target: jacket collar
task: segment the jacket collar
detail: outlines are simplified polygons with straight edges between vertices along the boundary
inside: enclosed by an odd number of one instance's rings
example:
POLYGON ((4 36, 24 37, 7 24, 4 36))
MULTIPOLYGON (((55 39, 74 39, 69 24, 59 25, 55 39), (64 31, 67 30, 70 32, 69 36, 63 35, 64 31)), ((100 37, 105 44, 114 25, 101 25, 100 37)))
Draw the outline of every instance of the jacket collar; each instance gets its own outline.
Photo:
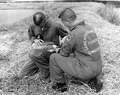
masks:
POLYGON ((72 27, 71 26, 70 31, 74 30, 77 26, 82 25, 83 25, 84 27, 85 23, 86 22, 82 21, 77 23, 72 27))

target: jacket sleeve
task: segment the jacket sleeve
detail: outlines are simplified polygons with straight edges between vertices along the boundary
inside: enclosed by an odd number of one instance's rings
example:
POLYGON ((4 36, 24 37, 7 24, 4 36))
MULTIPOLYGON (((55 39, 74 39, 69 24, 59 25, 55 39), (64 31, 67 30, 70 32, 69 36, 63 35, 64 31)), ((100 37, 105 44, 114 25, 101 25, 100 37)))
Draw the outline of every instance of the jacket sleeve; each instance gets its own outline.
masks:
POLYGON ((32 26, 30 26, 28 30, 29 41, 30 40, 31 40, 32 44, 35 38, 34 31, 33 33, 32 26))
POLYGON ((68 35, 65 40, 65 41, 61 47, 60 51, 59 52, 62 56, 67 57, 74 51, 75 44, 76 40, 75 42, 76 38, 76 36, 74 35, 68 35))
POLYGON ((64 29, 62 25, 59 25, 58 28, 59 37, 60 35, 61 37, 62 38, 67 35, 68 35, 68 32, 64 29))

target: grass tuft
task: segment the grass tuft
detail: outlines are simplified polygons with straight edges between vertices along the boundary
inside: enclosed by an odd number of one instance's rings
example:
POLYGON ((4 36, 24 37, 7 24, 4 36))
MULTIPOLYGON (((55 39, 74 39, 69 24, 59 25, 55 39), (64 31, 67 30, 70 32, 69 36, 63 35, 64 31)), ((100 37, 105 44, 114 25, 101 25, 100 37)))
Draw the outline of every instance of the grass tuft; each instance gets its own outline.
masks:
POLYGON ((100 16, 104 18, 102 19, 104 19, 111 23, 111 24, 120 25, 120 17, 118 13, 118 11, 119 9, 112 5, 107 5, 104 7, 102 7, 97 10, 99 11, 97 11, 100 16))

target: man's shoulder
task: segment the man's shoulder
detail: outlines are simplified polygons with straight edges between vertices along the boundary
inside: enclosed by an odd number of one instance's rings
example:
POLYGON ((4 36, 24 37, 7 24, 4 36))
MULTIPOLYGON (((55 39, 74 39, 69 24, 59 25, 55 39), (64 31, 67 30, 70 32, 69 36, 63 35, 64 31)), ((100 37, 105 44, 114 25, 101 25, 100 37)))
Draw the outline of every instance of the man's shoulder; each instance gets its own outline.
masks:
POLYGON ((91 26, 86 24, 87 25, 81 26, 83 27, 78 27, 77 31, 85 32, 88 31, 93 31, 95 29, 91 26))
POLYGON ((35 27, 35 23, 34 25, 33 23, 29 25, 29 28, 34 28, 35 27))
POLYGON ((85 32, 85 29, 84 29, 80 27, 77 28, 71 32, 73 33, 77 36, 80 37, 78 36, 83 36, 85 32))
POLYGON ((56 28, 61 26, 59 23, 51 20, 50 22, 51 26, 56 28))
POLYGON ((72 31, 72 33, 73 33, 78 37, 84 37, 84 35, 88 35, 89 33, 93 33, 94 31, 95 30, 91 27, 92 28, 87 28, 83 26, 84 27, 79 27, 72 31))

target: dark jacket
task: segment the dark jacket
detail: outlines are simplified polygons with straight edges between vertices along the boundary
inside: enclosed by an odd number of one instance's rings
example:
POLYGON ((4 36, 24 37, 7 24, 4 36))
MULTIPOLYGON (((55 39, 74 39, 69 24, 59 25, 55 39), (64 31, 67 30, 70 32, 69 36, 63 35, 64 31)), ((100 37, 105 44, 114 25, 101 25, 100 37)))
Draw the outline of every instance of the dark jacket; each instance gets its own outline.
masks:
POLYGON ((71 32, 65 40, 65 41, 62 46, 60 52, 61 55, 67 57, 72 53, 74 53, 74 57, 78 60, 76 61, 81 63, 82 61, 82 65, 86 65, 92 68, 96 71, 97 71, 98 76, 100 72, 101 74, 102 68, 102 61, 100 51, 100 47, 99 45, 97 36, 94 29, 87 25, 86 24, 82 25, 81 26, 81 22, 79 23, 76 24, 76 25, 71 28, 71 32))
POLYGON ((32 26, 31 24, 28 31, 29 37, 29 39, 32 41, 38 37, 36 36, 40 35, 41 38, 39 38, 46 42, 53 42, 57 45, 59 45, 59 36, 63 37, 62 38, 68 34, 69 33, 65 30, 63 28, 61 25, 55 22, 48 20, 50 21, 46 21, 44 28, 42 29, 34 24, 32 26))

